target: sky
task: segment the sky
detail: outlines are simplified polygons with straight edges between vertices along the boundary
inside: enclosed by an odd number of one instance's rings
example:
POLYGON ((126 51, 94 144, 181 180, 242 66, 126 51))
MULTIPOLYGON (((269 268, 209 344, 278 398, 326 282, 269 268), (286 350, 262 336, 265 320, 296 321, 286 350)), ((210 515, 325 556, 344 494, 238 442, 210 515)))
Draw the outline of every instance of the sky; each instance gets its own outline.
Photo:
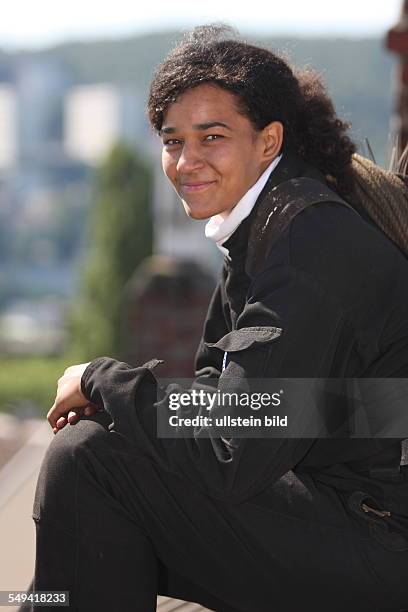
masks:
POLYGON ((301 35, 305 36, 344 35, 352 37, 382 35, 398 19, 403 0, 338 0, 334 2, 327 0, 165 0, 150 2, 143 0, 109 0, 105 2, 98 0, 73 0, 61 3, 54 0, 38 0, 31 2, 24 0, 13 0, 5 6, 0 18, 0 48, 7 50, 42 47, 68 40, 85 40, 103 38, 114 38, 170 28, 181 28, 208 22, 224 21, 238 28, 242 32, 301 35))

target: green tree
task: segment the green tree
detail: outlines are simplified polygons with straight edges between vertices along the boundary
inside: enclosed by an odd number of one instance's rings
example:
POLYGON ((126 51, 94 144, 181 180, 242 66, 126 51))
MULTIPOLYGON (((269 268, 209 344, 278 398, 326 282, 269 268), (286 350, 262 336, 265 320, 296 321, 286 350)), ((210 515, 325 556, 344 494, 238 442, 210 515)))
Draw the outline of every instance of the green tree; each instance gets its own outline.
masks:
POLYGON ((90 210, 87 253, 80 285, 80 293, 73 306, 72 327, 73 341, 71 349, 75 356, 87 360, 99 355, 120 356, 121 318, 125 286, 136 268, 152 251, 152 217, 151 213, 152 175, 150 167, 123 143, 119 143, 112 150, 100 169, 97 176, 95 196, 90 210))

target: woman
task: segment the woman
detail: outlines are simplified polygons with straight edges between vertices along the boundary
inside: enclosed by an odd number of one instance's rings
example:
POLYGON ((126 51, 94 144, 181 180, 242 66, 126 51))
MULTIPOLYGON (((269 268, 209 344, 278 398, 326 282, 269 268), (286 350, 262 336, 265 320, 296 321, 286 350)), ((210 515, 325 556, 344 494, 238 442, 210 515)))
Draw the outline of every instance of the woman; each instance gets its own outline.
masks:
MULTIPOLYGON (((38 481, 33 515, 37 525, 37 555, 34 588, 70 590, 72 610, 154 611, 157 593, 198 602, 214 610, 247 612, 311 610, 397 611, 408 608, 408 587, 402 578, 408 570, 408 486, 399 439, 326 439, 304 435, 256 439, 217 435, 211 429, 166 439, 157 437, 157 413, 165 418, 170 412, 168 393, 159 391, 162 400, 156 413, 157 385, 153 371, 158 359, 136 368, 106 357, 68 368, 59 381, 57 397, 47 417, 56 435, 49 448, 38 481)), ((163 141, 163 168, 191 219, 209 219, 205 230, 226 255, 221 277, 211 300, 197 357, 195 388, 236 390, 251 379, 334 379, 406 377, 408 372, 407 261, 403 254, 370 220, 356 198, 352 158, 355 148, 318 79, 309 73, 295 74, 288 64, 269 50, 239 41, 225 27, 199 27, 172 51, 157 70, 152 82, 148 106, 150 122, 163 141)), ((323 429, 336 432, 344 426, 344 414, 329 413, 329 402, 323 406, 323 429)))

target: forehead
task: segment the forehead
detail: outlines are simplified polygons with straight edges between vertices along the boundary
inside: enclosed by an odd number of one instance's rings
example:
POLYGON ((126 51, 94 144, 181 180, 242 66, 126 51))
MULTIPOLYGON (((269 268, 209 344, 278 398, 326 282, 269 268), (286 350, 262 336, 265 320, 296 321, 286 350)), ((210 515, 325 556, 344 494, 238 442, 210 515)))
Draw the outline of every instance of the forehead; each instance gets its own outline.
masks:
POLYGON ((162 128, 167 126, 178 127, 204 123, 211 121, 234 122, 236 123, 248 121, 243 115, 238 112, 236 99, 233 94, 216 85, 210 84, 203 84, 186 91, 177 98, 177 100, 170 105, 164 117, 162 128))

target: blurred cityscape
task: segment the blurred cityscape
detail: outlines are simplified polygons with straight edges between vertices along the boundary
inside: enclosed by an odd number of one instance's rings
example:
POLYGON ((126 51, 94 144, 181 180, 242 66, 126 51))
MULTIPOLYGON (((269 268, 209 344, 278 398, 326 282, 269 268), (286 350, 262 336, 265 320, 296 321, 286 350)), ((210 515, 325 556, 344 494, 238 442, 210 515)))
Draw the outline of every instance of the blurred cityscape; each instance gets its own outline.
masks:
MULTIPOLYGON (((125 39, 63 44, 41 51, 8 53, 0 51, 0 361, 0 410, 28 416, 38 413, 38 403, 45 403, 43 394, 28 384, 29 377, 36 385, 42 375, 49 380, 48 395, 55 386, 54 371, 70 344, 70 311, 80 296, 80 283, 88 248, 89 214, 95 199, 96 180, 101 167, 117 143, 123 143, 140 156, 152 170, 153 182, 149 205, 153 223, 153 254, 194 262, 215 278, 221 262, 219 251, 203 236, 204 222, 191 222, 162 174, 159 142, 150 130, 144 113, 148 87, 154 68, 180 35, 170 31, 125 39), (53 368, 38 372, 40 358, 54 359, 53 368), (18 359, 22 359, 23 371, 17 368, 18 359)), ((386 161, 392 104, 393 57, 385 50, 383 40, 374 38, 361 40, 268 38, 258 41, 279 50, 298 66, 310 65, 321 73, 335 102, 339 115, 352 123, 354 136, 364 154, 364 139, 368 137, 378 161, 386 161)), ((206 289, 200 299, 206 301, 206 289)))
MULTIPOLYGON (((94 171, 117 142, 125 142, 136 150, 143 143, 143 155, 160 168, 157 145, 144 119, 144 101, 146 94, 133 85, 108 82, 80 84, 72 71, 57 59, 28 57, 17 61, 11 70, 0 72, 0 353, 12 355, 49 355, 62 353, 66 336, 64 325, 67 302, 75 294, 76 274, 80 267, 88 211, 92 196, 94 171)), ((178 240, 177 229, 179 223, 184 227, 184 214, 175 204, 175 196, 156 171, 155 252, 173 253, 181 249, 191 257, 199 257, 196 246, 197 227, 183 234, 183 241, 178 240)))
POLYGON ((126 140, 133 143, 147 135, 142 120, 142 108, 136 92, 110 84, 76 85, 74 76, 58 60, 29 58, 18 63, 13 71, 0 82, 0 216, 0 307, 2 311, 0 322, 0 348, 2 353, 17 354, 53 354, 61 352, 64 344, 64 306, 74 290, 76 269, 81 256, 81 241, 91 197, 92 170, 103 158, 117 140, 126 140))

